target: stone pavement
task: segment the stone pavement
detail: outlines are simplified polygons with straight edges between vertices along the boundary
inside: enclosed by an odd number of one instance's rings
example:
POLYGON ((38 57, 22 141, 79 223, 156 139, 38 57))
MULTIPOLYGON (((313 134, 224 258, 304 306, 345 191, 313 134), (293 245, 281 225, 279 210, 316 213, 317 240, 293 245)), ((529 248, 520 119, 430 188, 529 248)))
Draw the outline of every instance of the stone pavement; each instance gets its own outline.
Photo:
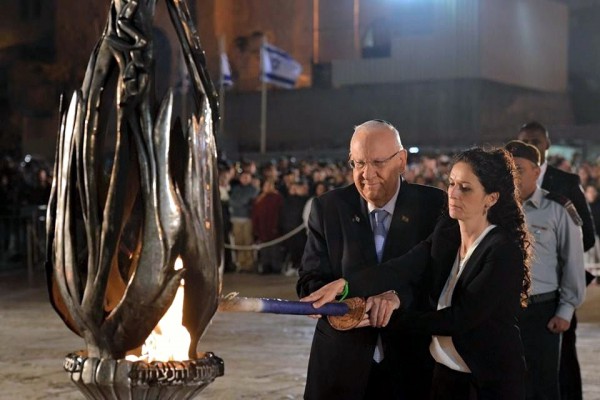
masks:
MULTIPOLYGON (((225 360, 225 376, 218 379, 203 392, 201 397, 211 399, 256 399, 273 400, 302 398, 314 321, 306 317, 234 313, 218 313, 200 344, 200 351, 212 351, 225 360)), ((31 286, 27 283, 27 276, 24 272, 0 273, 0 400, 9 399, 83 399, 62 369, 63 356, 72 351, 83 348, 83 341, 67 329, 48 303, 41 270, 31 286)), ((589 400, 600 400, 600 286, 589 288, 587 301, 578 313, 580 321, 578 346, 584 381, 584 399, 589 400)), ((262 276, 246 274, 226 274, 223 292, 238 291, 242 296, 273 297, 295 299, 295 279, 281 276, 262 276)))

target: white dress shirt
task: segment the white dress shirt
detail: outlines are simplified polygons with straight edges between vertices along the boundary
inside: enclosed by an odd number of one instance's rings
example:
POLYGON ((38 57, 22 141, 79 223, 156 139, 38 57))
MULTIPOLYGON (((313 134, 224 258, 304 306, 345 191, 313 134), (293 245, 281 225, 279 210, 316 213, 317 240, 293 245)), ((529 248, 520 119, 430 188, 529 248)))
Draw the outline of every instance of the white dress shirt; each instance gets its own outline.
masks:
MULTIPOLYGON (((439 336, 433 335, 429 349, 432 356, 437 362, 446 366, 451 369, 461 372, 470 373, 471 371, 454 346, 451 336, 439 336)), ((464 259, 460 260, 460 249, 458 250, 453 267, 439 298, 437 310, 440 310, 451 306, 452 295, 458 280, 472 254, 482 240, 496 225, 492 224, 486 228, 469 248, 465 255, 464 259)))

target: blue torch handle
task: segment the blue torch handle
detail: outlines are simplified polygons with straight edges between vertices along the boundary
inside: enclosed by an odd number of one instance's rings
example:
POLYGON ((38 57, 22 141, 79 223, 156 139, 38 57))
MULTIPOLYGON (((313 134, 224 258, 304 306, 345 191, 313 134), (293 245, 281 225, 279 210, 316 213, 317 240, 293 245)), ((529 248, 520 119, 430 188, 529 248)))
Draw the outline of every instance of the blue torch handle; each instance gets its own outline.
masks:
POLYGON ((338 316, 342 316, 349 312, 349 308, 348 305, 342 302, 334 303, 328 303, 318 308, 313 307, 312 303, 277 299, 272 299, 262 298, 263 307, 261 312, 266 313, 301 315, 311 315, 316 314, 338 316))

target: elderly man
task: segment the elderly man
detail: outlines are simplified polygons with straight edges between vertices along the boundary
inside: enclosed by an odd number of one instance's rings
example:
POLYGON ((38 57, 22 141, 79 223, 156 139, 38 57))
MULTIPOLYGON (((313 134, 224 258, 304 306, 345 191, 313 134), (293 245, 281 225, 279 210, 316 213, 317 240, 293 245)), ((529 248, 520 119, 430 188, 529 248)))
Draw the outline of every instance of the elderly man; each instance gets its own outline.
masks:
POLYGON ((560 399, 559 380, 559 367, 561 334, 569 328, 575 309, 583 302, 585 294, 585 272, 583 260, 583 248, 581 240, 581 220, 574 207, 564 196, 549 192, 539 187, 537 181, 540 174, 540 155, 538 149, 521 141, 513 141, 506 144, 506 149, 513 155, 520 179, 519 183, 520 195, 527 223, 534 240, 534 257, 531 271, 532 289, 528 307, 522 311, 519 322, 528 371, 527 380, 527 399, 560 399))
MULTIPOLYGON (((569 173, 549 165, 546 161, 546 154, 551 144, 548 131, 540 122, 533 121, 523 125, 516 138, 537 148, 540 154, 540 167, 541 171, 537 180, 537 184, 544 189, 564 196, 573 203, 582 221, 583 242, 584 252, 595 246, 595 234, 594 223, 580 183, 579 177, 575 174, 569 173)), ((561 396, 562 400, 582 400, 582 385, 580 369, 576 348, 576 334, 577 318, 574 314, 569 330, 563 334, 562 343, 560 375, 561 396)), ((593 279, 593 275, 587 274, 588 283, 593 279)))
MULTIPOLYGON (((377 264, 405 253, 431 233, 445 206, 445 193, 437 188, 406 183, 401 176, 407 164, 407 153, 402 145, 398 131, 386 121, 370 120, 356 127, 350 143, 349 164, 353 170, 354 184, 328 192, 313 200, 308 226, 308 239, 299 273, 297 288, 298 296, 304 297, 325 285, 365 266, 377 264)), ((342 332, 334 330, 325 319, 319 319, 315 330, 309 362, 305 395, 305 399, 416 399, 429 398, 432 362, 427 350, 430 338, 394 333, 384 328, 361 328, 342 332)))

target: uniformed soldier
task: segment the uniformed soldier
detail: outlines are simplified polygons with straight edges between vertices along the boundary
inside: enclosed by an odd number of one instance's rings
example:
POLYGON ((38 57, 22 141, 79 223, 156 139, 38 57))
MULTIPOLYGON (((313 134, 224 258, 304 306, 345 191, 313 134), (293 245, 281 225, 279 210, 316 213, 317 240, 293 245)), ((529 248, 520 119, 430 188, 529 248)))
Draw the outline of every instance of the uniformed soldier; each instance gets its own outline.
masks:
POLYGON ((583 302, 585 295, 585 275, 581 227, 581 220, 572 203, 563 196, 551 193, 539 187, 536 181, 540 173, 540 157, 538 149, 521 141, 510 141, 505 148, 513 155, 520 179, 519 186, 521 200, 530 232, 534 238, 534 258, 531 270, 532 290, 527 308, 523 311, 519 322, 528 371, 527 382, 527 399, 560 399, 559 378, 559 367, 561 334, 569 328, 574 311, 583 302))

